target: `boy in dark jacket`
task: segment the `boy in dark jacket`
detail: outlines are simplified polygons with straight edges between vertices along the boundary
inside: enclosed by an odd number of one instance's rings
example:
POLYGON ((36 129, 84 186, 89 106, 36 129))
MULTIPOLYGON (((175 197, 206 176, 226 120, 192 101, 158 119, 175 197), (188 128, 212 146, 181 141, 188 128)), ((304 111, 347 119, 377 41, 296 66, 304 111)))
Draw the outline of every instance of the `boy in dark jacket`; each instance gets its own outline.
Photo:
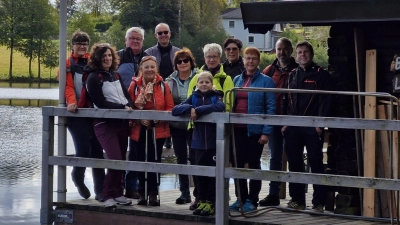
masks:
MULTIPOLYGON (((172 111, 172 115, 175 116, 190 114, 192 120, 194 121, 201 116, 207 114, 214 112, 222 112, 226 109, 224 103, 222 102, 223 92, 219 91, 213 89, 213 77, 211 73, 207 72, 203 72, 198 75, 197 85, 196 83, 197 90, 184 102, 174 107, 172 111)), ((195 123, 191 146, 195 155, 195 165, 208 166, 216 166, 214 158, 216 154, 216 125, 212 123, 195 123)), ((194 215, 208 216, 215 214, 215 177, 195 176, 198 189, 198 193, 199 203, 197 207, 193 212, 194 215)))

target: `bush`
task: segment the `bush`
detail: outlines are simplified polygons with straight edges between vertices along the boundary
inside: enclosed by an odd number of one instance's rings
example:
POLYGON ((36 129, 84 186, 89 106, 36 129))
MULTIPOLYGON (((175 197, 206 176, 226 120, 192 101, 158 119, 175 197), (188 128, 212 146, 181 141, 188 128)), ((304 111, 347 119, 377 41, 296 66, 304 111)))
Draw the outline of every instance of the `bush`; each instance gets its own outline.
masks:
POLYGON ((259 67, 261 71, 269 65, 273 63, 273 62, 276 58, 276 55, 273 53, 268 53, 262 52, 261 55, 261 59, 259 67))

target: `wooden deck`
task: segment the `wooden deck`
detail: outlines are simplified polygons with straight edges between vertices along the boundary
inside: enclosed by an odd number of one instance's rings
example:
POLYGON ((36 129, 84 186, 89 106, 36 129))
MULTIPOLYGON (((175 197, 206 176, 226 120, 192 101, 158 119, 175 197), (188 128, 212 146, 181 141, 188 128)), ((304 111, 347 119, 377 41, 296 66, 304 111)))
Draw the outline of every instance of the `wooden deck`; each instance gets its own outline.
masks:
MULTIPOLYGON (((194 216, 188 208, 190 204, 180 205, 175 204, 175 200, 180 194, 179 190, 171 190, 167 191, 161 191, 161 207, 149 207, 136 205, 136 199, 131 206, 119 206, 118 208, 110 210, 105 210, 102 203, 97 202, 93 199, 81 200, 75 200, 64 203, 56 203, 57 209, 64 209, 73 210, 74 214, 74 225, 93 224, 99 225, 120 224, 163 224, 174 225, 185 224, 189 225, 196 224, 215 224, 215 217, 208 217, 194 216)), ((302 212, 289 212, 271 208, 267 210, 263 207, 258 208, 263 214, 250 218, 245 218, 236 213, 230 217, 229 224, 233 225, 244 224, 257 224, 262 225, 267 224, 298 225, 305 224, 309 225, 314 224, 318 225, 329 224, 354 225, 368 225, 389 224, 389 222, 376 222, 372 221, 348 219, 335 217, 333 212, 325 211, 324 216, 312 215, 304 212, 312 212, 308 209, 311 205, 312 185, 309 185, 309 190, 307 194, 307 202, 308 206, 306 210, 302 212)), ((268 191, 268 182, 264 180, 260 198, 266 197, 268 191)), ((236 199, 234 196, 234 186, 230 185, 231 204, 236 199)), ((286 207, 289 198, 281 200, 281 207, 286 207)), ((55 223, 58 225, 67 225, 67 223, 55 223)))

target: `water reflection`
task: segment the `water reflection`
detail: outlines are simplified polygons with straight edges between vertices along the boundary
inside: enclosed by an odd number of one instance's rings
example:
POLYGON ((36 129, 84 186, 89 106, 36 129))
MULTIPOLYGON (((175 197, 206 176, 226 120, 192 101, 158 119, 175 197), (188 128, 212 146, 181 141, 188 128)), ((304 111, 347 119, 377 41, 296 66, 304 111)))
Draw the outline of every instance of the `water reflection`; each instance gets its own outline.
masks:
MULTIPOLYGON (((39 224, 40 216, 41 174, 41 151, 42 129, 42 119, 41 108, 36 106, 49 105, 58 99, 58 88, 41 89, 7 88, 0 88, 0 104, 4 101, 8 104, 0 105, 0 127, 1 132, 0 147, 0 225, 28 225, 39 224), (24 107, 29 105, 34 107, 24 107)), ((160 190, 166 190, 177 189, 177 176, 174 174, 162 174, 160 190)), ((67 200, 80 199, 79 195, 71 180, 70 174, 72 168, 67 166, 67 200)), ((166 153, 162 161, 166 163, 176 163, 176 159, 173 156, 173 151, 166 153)), ((85 182, 88 186, 90 190, 93 190, 92 178, 90 168, 88 168, 86 173, 85 182)), ((73 143, 68 131, 67 154, 74 154, 73 143)), ((267 162, 263 160, 261 168, 266 169, 268 166, 267 162)), ((57 189, 56 179, 54 179, 54 190, 57 189)), ((54 178, 57 176, 57 167, 55 167, 54 178)), ((55 150, 57 145, 57 138, 55 136, 55 150)), ((57 136, 57 125, 55 126, 55 135, 57 136)), ((262 159, 266 158, 265 151, 262 159)), ((57 199, 56 193, 53 200, 57 199)))

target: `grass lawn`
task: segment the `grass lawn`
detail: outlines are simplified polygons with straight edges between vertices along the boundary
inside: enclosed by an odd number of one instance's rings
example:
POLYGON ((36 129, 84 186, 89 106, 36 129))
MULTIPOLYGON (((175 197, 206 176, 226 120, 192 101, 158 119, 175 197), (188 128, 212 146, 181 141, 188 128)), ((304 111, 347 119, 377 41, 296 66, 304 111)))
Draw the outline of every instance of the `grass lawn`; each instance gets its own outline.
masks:
MULTIPOLYGON (((14 50, 13 59, 13 77, 24 78, 29 78, 29 62, 28 58, 26 58, 20 53, 14 50)), ((0 55, 0 80, 4 80, 9 78, 8 73, 9 75, 9 65, 10 49, 8 49, 4 46, 0 46, 0 52, 3 52, 0 55)), ((56 77, 57 68, 51 69, 45 68, 42 64, 41 69, 41 78, 47 79, 56 77)), ((38 68, 37 61, 33 59, 32 64, 33 77, 36 78, 38 77, 38 68)))

